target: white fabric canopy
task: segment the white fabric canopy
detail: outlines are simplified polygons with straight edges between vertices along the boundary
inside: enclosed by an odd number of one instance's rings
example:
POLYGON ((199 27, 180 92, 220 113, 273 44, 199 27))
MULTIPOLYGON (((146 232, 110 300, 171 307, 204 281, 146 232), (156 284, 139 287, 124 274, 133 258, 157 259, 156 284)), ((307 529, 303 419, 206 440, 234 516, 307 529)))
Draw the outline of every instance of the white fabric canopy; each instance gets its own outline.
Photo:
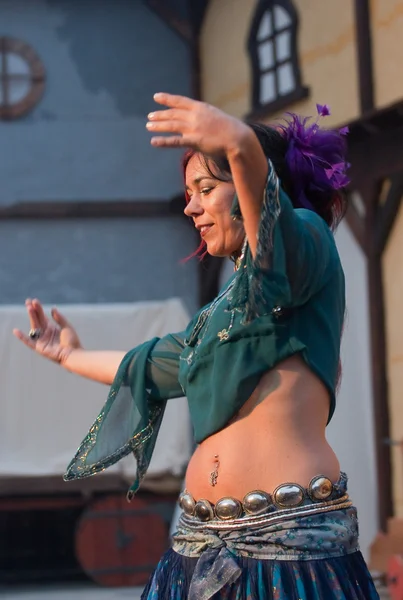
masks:
MULTIPOLYGON (((0 430, 0 476, 38 476, 61 475, 105 402, 108 392, 108 387, 68 373, 58 366, 35 354, 12 335, 12 329, 16 327, 28 332, 29 324, 24 307, 5 306, 0 308, 0 405, 1 409, 0 430)), ((153 337, 183 330, 188 323, 188 316, 180 300, 172 299, 167 301, 130 304, 81 305, 58 306, 59 310, 70 320, 77 330, 84 348, 91 349, 129 350, 135 346, 153 337)), ((180 475, 186 466, 192 450, 192 437, 186 398, 182 398, 169 401, 149 471, 150 475, 157 476, 161 474, 180 475)), ((129 456, 107 471, 129 477, 133 475, 134 461, 129 456)))

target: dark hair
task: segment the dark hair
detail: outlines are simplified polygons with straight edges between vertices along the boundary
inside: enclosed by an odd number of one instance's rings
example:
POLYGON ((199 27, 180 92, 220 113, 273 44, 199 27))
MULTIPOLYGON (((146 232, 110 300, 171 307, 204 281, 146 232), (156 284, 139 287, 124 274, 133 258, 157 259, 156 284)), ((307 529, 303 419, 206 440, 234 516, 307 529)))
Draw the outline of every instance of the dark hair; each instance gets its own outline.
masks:
MULTIPOLYGON (((255 123, 250 125, 258 139, 266 157, 270 158, 284 190, 290 198, 296 208, 294 184, 293 177, 287 165, 286 158, 289 143, 285 138, 281 131, 267 125, 255 123)), ((345 214, 347 207, 347 197, 343 188, 339 189, 330 189, 322 190, 309 189, 304 192, 306 196, 316 213, 320 215, 331 229, 335 230, 345 214)), ((313 172, 311 188, 314 187, 315 170, 313 172)))
MULTIPOLYGON (((256 135, 266 157, 270 159, 279 178, 282 187, 289 197, 295 208, 299 207, 296 200, 293 178, 287 165, 286 156, 289 143, 281 131, 268 125, 257 123, 250 123, 249 125, 256 135)), ((320 215, 332 230, 335 230, 347 210, 347 198, 343 188, 335 190, 330 188, 325 191, 312 189, 316 181, 312 181, 312 185, 309 190, 305 191, 306 196, 316 213, 320 215)), ((226 158, 211 158, 200 153, 200 158, 203 165, 212 177, 221 181, 231 181, 231 173, 229 164, 226 158)), ((189 149, 184 155, 182 164, 184 175, 188 163, 192 156, 198 152, 189 149)), ((186 200, 189 200, 186 193, 186 200)), ((313 179, 315 172, 313 170, 313 179)))

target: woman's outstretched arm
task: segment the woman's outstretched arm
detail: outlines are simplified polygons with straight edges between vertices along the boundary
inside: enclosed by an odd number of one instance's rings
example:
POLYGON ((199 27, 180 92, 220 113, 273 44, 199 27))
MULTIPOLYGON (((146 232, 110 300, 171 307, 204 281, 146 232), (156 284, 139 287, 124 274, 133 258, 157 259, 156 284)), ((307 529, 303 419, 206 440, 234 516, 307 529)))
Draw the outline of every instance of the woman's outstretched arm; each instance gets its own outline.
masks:
POLYGON ((68 371, 81 376, 100 383, 111 385, 113 382, 119 367, 126 353, 123 351, 96 351, 80 349, 73 349, 64 361, 59 364, 68 371))
POLYGON ((37 336, 31 337, 17 329, 13 330, 14 335, 26 345, 40 355, 59 364, 68 371, 98 382, 111 385, 121 362, 126 353, 122 351, 88 351, 83 348, 77 333, 74 328, 62 314, 55 308, 51 310, 52 319, 48 318, 39 299, 27 299, 25 304, 30 322, 31 330, 36 331, 37 336))

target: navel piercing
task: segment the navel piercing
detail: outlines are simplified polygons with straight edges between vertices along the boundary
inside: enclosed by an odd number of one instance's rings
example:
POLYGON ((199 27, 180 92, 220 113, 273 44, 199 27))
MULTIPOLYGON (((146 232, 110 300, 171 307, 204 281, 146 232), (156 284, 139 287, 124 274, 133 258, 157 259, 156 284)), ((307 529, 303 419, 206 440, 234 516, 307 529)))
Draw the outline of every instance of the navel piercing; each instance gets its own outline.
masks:
POLYGON ((214 487, 217 483, 218 475, 218 469, 220 465, 219 458, 218 454, 217 456, 216 454, 214 458, 215 460, 215 466, 214 470, 210 473, 210 485, 214 487))

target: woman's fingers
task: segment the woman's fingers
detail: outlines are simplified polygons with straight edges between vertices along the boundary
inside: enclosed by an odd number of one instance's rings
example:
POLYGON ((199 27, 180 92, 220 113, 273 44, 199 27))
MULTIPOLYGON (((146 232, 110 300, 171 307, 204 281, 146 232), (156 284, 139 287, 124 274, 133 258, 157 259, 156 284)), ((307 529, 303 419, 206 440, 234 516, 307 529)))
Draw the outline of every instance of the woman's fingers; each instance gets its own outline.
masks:
POLYGON ((44 312, 42 305, 38 299, 34 299, 32 302, 32 305, 36 312, 37 317, 39 322, 39 326, 41 329, 45 329, 47 324, 48 319, 47 318, 44 312))
POLYGON ((154 112, 150 112, 146 117, 151 121, 171 120, 176 121, 185 121, 189 114, 189 110, 179 109, 169 109, 165 110, 158 110, 154 112))
POLYGON ((39 329, 41 326, 39 317, 35 308, 30 298, 28 298, 25 303, 26 305, 28 315, 30 323, 30 328, 33 329, 39 329))
POLYGON ((159 104, 167 106, 173 108, 178 108, 189 109, 195 106, 198 102, 187 97, 179 95, 174 95, 166 93, 156 93, 153 97, 155 102, 159 104))
POLYGON ((192 147, 192 144, 183 136, 173 136, 163 137, 158 136, 151 138, 151 145, 158 147, 164 147, 168 148, 175 147, 192 147))
POLYGON ((21 331, 17 329, 14 329, 13 332, 14 335, 27 346, 32 349, 35 349, 36 345, 36 343, 33 339, 26 335, 21 331))
POLYGON ((182 121, 164 120, 165 121, 161 121, 153 122, 155 121, 147 122, 146 126, 149 131, 155 132, 184 133, 185 129, 187 129, 187 124, 182 121))
POLYGON ((70 327, 72 327, 71 326, 67 319, 59 312, 57 308, 54 307, 51 312, 52 316, 54 320, 61 328, 70 327))
POLYGON ((162 133, 181 134, 182 135, 156 136, 151 138, 151 145, 162 148, 183 147, 192 147, 197 148, 197 143, 193 134, 195 109, 202 104, 201 103, 184 96, 175 95, 163 93, 154 94, 154 100, 158 103, 170 107, 168 110, 164 110, 153 112, 148 115, 147 129, 151 132, 162 133))

